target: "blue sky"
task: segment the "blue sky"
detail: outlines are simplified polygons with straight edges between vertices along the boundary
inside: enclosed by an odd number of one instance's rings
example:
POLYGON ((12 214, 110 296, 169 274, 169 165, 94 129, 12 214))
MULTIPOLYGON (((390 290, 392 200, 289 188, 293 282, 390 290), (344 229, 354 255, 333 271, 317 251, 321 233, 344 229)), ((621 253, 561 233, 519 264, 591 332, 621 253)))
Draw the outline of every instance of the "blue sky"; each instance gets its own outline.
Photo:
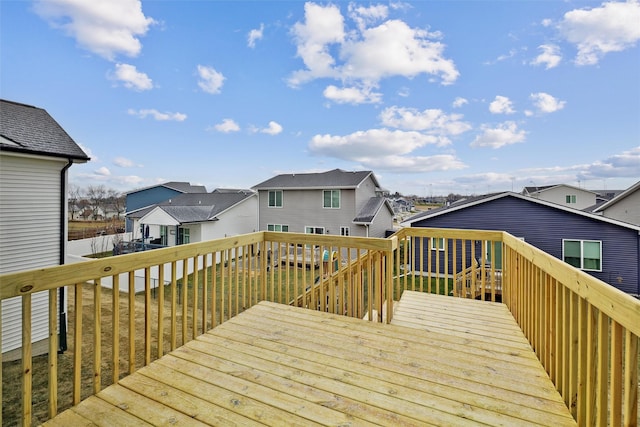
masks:
POLYGON ((92 162, 70 168, 70 181, 80 187, 101 184, 122 192, 167 181, 187 181, 213 189, 219 187, 248 188, 279 173, 323 171, 336 168, 373 171, 387 190, 410 194, 482 193, 561 183, 592 189, 624 189, 640 180, 640 3, 576 1, 420 1, 416 2, 184 1, 91 0, 0 1, 0 97, 45 108, 92 158, 92 162))

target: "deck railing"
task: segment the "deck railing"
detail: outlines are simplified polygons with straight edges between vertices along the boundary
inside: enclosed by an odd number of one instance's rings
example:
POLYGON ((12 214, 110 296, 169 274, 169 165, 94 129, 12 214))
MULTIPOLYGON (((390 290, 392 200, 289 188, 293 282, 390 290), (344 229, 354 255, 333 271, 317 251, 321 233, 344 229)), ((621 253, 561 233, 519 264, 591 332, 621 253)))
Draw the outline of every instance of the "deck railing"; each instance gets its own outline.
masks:
MULTIPOLYGON (((23 426, 55 416, 59 410, 75 404, 260 301, 266 300, 390 323, 393 303, 405 289, 506 302, 579 425, 632 425, 637 422, 638 340, 640 333, 640 301, 633 298, 506 233, 494 231, 406 228, 387 239, 379 239, 263 232, 121 256, 0 276, 0 295, 2 300, 21 297, 22 313, 21 417, 23 426), (49 293, 49 321, 50 333, 48 359, 41 371, 33 372, 31 337, 31 295, 43 291, 49 293), (68 352, 58 356, 57 293, 62 286, 69 290, 70 329, 74 332, 68 352), (37 400, 48 403, 34 413, 33 376, 49 376, 45 396, 37 400), (58 393, 64 381, 70 382, 70 393, 58 393), (69 372, 60 363, 71 357, 69 372), (105 285, 121 292, 105 290, 105 285)), ((3 381, 3 396, 16 390, 6 390, 3 381)))

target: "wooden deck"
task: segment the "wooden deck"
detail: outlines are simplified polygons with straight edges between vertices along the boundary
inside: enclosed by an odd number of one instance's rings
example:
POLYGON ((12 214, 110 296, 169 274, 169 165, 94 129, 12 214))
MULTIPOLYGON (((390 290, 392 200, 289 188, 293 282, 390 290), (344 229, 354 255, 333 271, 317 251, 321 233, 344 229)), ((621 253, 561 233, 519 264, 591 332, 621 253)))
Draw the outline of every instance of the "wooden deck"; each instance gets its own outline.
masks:
POLYGON ((576 425, 508 310, 501 304, 438 296, 405 291, 395 310, 393 325, 387 325, 272 303, 262 302, 63 413, 46 424, 54 426, 85 425, 206 425, 227 426, 274 425, 404 426, 415 425, 547 425, 551 426, 576 425))

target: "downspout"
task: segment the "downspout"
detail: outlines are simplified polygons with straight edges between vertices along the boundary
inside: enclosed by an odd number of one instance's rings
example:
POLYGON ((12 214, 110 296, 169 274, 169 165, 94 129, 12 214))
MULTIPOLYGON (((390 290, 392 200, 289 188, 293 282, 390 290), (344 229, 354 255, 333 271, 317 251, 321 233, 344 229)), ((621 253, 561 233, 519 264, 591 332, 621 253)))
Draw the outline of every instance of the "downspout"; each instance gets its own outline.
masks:
MULTIPOLYGON (((73 160, 69 158, 67 164, 62 168, 60 176, 60 229, 59 252, 59 264, 62 265, 66 263, 66 244, 67 236, 65 232, 67 216, 66 213, 67 208, 66 203, 67 199, 66 194, 66 173, 73 163, 73 160)), ((67 324, 66 319, 66 313, 64 312, 65 294, 65 286, 59 288, 59 341, 58 339, 59 346, 58 353, 61 354, 67 350, 67 332, 66 328, 67 324)))

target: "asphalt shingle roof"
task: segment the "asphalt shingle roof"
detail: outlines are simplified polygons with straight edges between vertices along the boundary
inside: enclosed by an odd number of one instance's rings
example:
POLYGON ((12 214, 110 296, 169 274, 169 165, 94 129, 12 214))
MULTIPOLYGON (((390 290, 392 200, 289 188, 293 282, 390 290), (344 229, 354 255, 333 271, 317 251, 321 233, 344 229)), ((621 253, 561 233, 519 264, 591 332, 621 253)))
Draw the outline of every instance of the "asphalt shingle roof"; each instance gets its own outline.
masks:
POLYGON ((141 218, 155 208, 159 207, 176 220, 181 223, 189 223, 209 221, 215 221, 218 215, 256 193, 248 190, 237 190, 231 191, 215 190, 211 193, 188 193, 177 196, 153 206, 136 212, 135 215, 126 215, 131 218, 141 218))
POLYGON ((307 189, 320 188, 324 189, 333 188, 355 188, 370 175, 372 175, 372 171, 346 171, 339 169, 335 169, 330 171, 319 173, 304 173, 284 174, 278 175, 254 186, 252 188, 256 190, 279 189, 307 189))
POLYGON ((1 150, 68 158, 84 161, 88 161, 89 157, 84 152, 58 123, 43 109, 28 105, 0 99, 0 146, 1 150))
POLYGON ((370 223, 374 220, 375 216, 384 204, 385 204, 386 200, 384 197, 371 197, 367 202, 361 209, 353 220, 354 223, 370 223))

